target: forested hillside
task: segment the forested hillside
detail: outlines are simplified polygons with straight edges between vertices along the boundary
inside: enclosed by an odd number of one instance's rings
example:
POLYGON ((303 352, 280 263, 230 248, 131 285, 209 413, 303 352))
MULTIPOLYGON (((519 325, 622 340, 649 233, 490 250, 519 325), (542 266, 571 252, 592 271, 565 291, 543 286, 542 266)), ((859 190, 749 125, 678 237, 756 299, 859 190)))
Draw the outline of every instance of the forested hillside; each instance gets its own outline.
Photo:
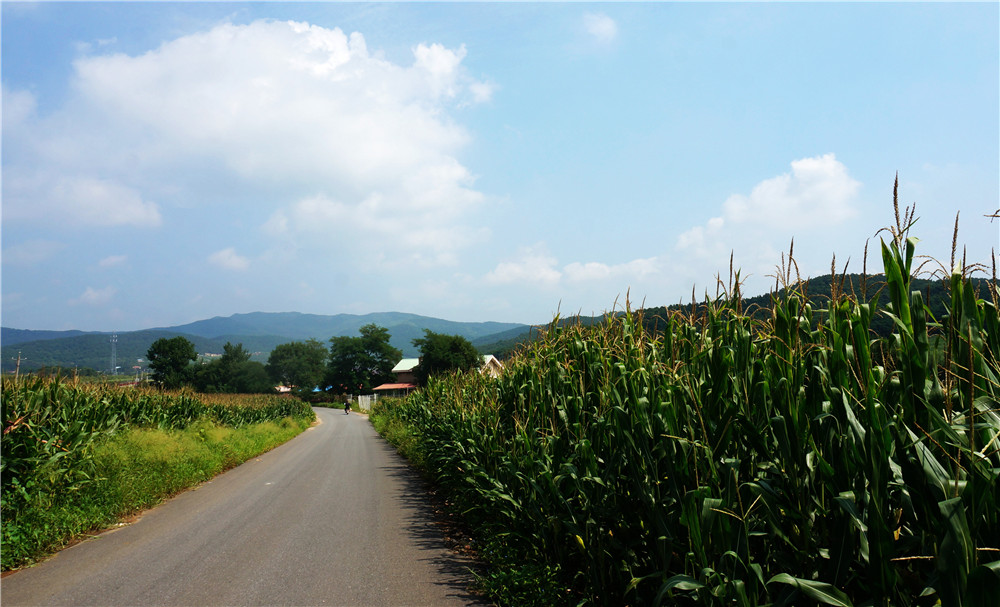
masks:
MULTIPOLYGON (((111 335, 103 333, 88 333, 77 336, 16 343, 8 345, 5 338, 2 348, 2 367, 5 372, 14 371, 19 355, 21 359, 20 367, 22 371, 30 371, 42 368, 62 368, 66 374, 72 374, 74 368, 108 372, 111 364, 111 335)), ((120 374, 131 374, 133 366, 145 366, 144 360, 150 345, 159 338, 176 336, 176 332, 149 330, 123 333, 118 334, 116 347, 117 361, 120 374)), ((208 338, 191 335, 183 335, 194 344, 199 353, 221 353, 226 342, 242 343, 245 349, 252 353, 252 360, 266 361, 268 353, 277 345, 288 340, 278 336, 222 336, 215 338, 208 338)))

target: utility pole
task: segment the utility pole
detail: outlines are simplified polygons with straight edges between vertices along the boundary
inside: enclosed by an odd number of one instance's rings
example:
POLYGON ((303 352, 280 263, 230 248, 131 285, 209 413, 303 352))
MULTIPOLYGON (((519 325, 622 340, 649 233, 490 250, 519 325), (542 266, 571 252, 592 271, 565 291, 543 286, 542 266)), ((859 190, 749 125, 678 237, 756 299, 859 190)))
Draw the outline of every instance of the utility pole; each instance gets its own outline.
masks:
POLYGON ((117 366, 117 354, 116 350, 118 338, 117 333, 113 333, 110 340, 111 346, 111 374, 112 378, 115 375, 117 366))

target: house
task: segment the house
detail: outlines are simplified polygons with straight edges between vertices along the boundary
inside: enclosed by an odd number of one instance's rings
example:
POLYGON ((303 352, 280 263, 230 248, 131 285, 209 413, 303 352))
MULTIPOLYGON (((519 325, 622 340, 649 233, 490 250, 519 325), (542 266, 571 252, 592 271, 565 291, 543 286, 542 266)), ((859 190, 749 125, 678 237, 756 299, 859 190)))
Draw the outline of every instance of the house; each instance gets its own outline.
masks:
MULTIPOLYGON (((386 383, 374 388, 375 393, 384 396, 404 397, 418 387, 415 370, 419 363, 419 358, 404 358, 391 370, 396 376, 396 381, 392 383, 386 383)), ((483 355, 480 372, 495 378, 502 372, 503 365, 494 355, 483 355)))
POLYGON ((419 358, 404 358, 393 367, 392 371, 396 376, 396 382, 381 384, 373 389, 376 394, 380 396, 403 397, 418 388, 417 382, 414 370, 419 363, 419 358))
POLYGON ((483 364, 480 370, 481 373, 489 375, 494 378, 498 377, 502 371, 503 366, 499 359, 489 353, 488 355, 482 355, 483 364))
POLYGON ((397 383, 408 383, 417 384, 415 370, 419 363, 419 358, 404 358, 395 365, 391 371, 396 377, 397 383))

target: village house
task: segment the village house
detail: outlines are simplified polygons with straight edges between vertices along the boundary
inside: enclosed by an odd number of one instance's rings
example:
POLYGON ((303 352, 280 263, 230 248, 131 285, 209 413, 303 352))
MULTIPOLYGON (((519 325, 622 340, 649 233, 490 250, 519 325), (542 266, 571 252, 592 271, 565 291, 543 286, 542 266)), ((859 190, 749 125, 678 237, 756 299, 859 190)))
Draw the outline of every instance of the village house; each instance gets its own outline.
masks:
POLYGON ((382 384, 374 388, 375 393, 380 396, 399 397, 404 397, 414 390, 418 387, 414 370, 419 363, 419 358, 403 358, 393 367, 392 372, 396 377, 395 382, 382 384))
MULTIPOLYGON (((380 396, 404 397, 418 388, 415 371, 419 363, 419 358, 404 358, 392 368, 392 372, 396 377, 395 382, 382 384, 374 388, 375 393, 380 396)), ((480 372, 497 378, 502 370, 503 365, 499 359, 492 355, 483 355, 480 372)))

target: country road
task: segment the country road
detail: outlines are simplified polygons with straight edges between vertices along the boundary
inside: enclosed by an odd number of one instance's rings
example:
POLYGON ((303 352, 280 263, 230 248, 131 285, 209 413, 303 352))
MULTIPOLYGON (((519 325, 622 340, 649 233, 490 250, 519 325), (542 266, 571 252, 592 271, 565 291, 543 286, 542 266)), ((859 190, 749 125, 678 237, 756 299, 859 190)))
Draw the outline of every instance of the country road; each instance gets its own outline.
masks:
POLYGON ((442 533, 434 523, 421 483, 394 450, 373 431, 366 417, 318 407, 320 423, 293 440, 145 513, 137 521, 68 548, 43 564, 6 576, 0 583, 0 602, 3 606, 28 605, 114 606, 177 605, 332 605, 355 606, 412 605, 477 605, 476 598, 468 593, 468 561, 445 548, 442 533))

